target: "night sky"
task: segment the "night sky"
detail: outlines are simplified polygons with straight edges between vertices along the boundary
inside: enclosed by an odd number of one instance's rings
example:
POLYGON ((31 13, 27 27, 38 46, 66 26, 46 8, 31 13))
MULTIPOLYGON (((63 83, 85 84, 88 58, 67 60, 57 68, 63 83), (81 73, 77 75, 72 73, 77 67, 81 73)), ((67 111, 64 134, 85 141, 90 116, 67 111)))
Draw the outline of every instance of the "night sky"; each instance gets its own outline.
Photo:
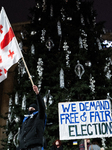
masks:
MULTIPOLYGON (((0 0, 0 9, 3 6, 5 10, 11 24, 14 23, 23 22, 28 21, 29 8, 34 6, 35 4, 35 0, 12 0, 8 1, 4 0, 0 0)), ((96 10, 97 14, 97 22, 102 21, 106 21, 105 26, 106 30, 111 31, 112 29, 112 7, 111 9, 112 5, 112 0, 94 0, 94 9, 96 10)), ((89 0, 91 1, 93 0, 89 0)))

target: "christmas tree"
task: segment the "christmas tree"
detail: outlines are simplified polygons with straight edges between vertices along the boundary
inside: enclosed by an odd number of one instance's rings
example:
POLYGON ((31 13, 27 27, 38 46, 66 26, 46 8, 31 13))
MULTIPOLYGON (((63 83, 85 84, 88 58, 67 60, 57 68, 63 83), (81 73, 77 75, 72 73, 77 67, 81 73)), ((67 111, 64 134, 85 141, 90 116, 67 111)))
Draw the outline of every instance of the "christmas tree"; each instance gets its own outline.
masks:
MULTIPOLYGON (((104 32, 104 26, 103 22, 96 23, 96 12, 93 8, 93 2, 80 0, 55 0, 57 1, 49 0, 35 0, 35 7, 30 9, 30 14, 29 18, 31 22, 30 24, 26 26, 24 32, 22 32, 22 39, 20 45, 27 65, 33 81, 39 88, 41 94, 45 102, 46 108, 47 119, 47 123, 45 131, 45 135, 47 142, 47 149, 49 149, 53 142, 57 139, 59 139, 59 132, 58 109, 58 102, 64 102, 96 100, 105 99, 109 97, 112 89, 111 80, 111 49, 105 50, 103 48, 101 37, 104 32)), ((27 111, 28 105, 35 99, 35 95, 32 89, 32 86, 26 70, 22 61, 18 64, 17 80, 14 91, 11 95, 10 100, 9 110, 8 121, 6 128, 6 133, 9 138, 2 141, 8 143, 3 145, 5 149, 13 150, 18 145, 17 134, 21 125, 23 116, 27 111)), ((63 141, 63 146, 64 150, 68 149, 68 147, 73 150, 74 146, 70 145, 70 141, 63 141)), ((107 144, 109 142, 106 146, 112 147, 112 143, 110 141, 111 138, 106 139, 106 140, 107 144)), ((78 149, 78 145, 75 148, 78 149)))

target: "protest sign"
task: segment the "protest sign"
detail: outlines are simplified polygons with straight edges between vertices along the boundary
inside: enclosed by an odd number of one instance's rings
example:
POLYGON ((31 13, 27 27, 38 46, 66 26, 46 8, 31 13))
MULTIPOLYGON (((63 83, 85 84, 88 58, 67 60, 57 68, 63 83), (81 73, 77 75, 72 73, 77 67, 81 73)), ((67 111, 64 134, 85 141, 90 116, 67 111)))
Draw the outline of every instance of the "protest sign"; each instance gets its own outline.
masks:
POLYGON ((112 124, 111 111, 111 107, 110 100, 106 99, 104 100, 97 100, 78 102, 68 102, 58 103, 59 117, 59 126, 60 140, 65 140, 78 139, 82 139, 104 137, 112 137, 112 124))

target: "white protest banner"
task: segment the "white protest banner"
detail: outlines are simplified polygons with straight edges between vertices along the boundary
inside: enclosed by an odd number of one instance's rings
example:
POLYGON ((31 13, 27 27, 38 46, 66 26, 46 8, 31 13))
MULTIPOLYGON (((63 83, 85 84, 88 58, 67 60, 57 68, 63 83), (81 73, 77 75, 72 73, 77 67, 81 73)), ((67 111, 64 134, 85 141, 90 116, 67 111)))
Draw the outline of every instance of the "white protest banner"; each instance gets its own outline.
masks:
POLYGON ((112 137, 112 124, 111 111, 111 107, 110 100, 106 99, 104 100, 97 100, 78 102, 68 102, 58 103, 59 117, 59 126, 60 140, 65 140, 78 139, 82 139, 104 137, 112 137))

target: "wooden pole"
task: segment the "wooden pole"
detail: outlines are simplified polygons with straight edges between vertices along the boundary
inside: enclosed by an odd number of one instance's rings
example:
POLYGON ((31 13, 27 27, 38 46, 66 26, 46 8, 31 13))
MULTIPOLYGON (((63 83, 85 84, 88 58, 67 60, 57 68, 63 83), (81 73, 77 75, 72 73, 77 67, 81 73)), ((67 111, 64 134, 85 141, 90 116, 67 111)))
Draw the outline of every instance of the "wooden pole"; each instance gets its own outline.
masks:
POLYGON ((87 150, 87 140, 86 139, 84 140, 85 144, 85 150, 87 150))
POLYGON ((27 66, 23 56, 22 55, 22 59, 25 66, 27 72, 29 76, 29 78, 32 84, 33 87, 34 85, 34 84, 30 74, 27 66))

